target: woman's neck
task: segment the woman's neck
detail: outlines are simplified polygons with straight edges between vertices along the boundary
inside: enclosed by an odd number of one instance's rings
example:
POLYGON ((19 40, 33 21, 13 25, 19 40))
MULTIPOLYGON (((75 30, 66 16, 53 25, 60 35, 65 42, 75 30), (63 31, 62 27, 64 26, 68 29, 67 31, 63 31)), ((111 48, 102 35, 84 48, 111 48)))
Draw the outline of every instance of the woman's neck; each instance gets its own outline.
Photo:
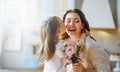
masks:
POLYGON ((77 41, 78 40, 82 37, 81 36, 80 34, 78 35, 71 36, 71 38, 77 41))

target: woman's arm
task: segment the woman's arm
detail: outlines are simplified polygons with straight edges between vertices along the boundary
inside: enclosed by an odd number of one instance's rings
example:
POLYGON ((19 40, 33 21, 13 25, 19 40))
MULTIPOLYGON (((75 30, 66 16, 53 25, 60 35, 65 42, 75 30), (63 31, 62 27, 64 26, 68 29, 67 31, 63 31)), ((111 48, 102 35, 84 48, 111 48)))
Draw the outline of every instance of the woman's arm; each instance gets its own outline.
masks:
POLYGON ((94 69, 89 69, 85 68, 83 72, 98 72, 94 69))
MULTIPOLYGON (((88 53, 87 53, 89 61, 90 61, 92 65, 96 70, 97 72, 101 71, 99 72, 110 72, 110 65, 108 57, 103 49, 103 47, 102 49, 99 45, 98 47, 96 44, 94 46, 90 46, 88 49, 88 53)), ((87 68, 86 70, 88 71, 87 68)))
POLYGON ((73 72, 98 72, 94 69, 92 69, 84 68, 84 67, 81 63, 77 63, 72 65, 73 67, 73 72))

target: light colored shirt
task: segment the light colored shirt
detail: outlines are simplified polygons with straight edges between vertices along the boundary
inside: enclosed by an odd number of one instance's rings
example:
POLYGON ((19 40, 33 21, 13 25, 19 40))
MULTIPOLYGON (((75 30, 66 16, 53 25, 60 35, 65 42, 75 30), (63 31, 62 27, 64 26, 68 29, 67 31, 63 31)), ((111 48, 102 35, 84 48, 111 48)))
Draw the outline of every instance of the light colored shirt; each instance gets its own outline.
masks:
MULTIPOLYGON (((109 58, 107 54, 100 44, 92 39, 88 36, 87 38, 86 36, 85 43, 85 49, 84 53, 85 55, 82 59, 82 64, 85 68, 96 69, 97 71, 98 72, 110 72, 110 67, 109 58)), ((71 72, 72 70, 72 65, 68 65, 67 68, 67 72, 71 72)))

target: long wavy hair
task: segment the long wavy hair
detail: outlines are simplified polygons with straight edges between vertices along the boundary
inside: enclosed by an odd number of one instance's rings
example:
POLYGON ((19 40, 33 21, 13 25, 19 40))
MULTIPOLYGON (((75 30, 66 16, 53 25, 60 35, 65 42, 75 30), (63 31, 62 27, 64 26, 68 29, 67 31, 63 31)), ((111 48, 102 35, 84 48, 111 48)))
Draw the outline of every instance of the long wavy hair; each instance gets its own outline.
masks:
POLYGON ((81 20, 84 25, 84 29, 86 29, 90 32, 89 24, 84 14, 81 10, 77 9, 69 9, 71 10, 67 10, 63 16, 63 22, 65 22, 66 15, 70 13, 77 13, 79 16, 81 20))
POLYGON ((40 40, 41 44, 40 42, 40 48, 38 52, 39 58, 43 61, 48 61, 52 59, 54 55, 55 51, 55 44, 56 32, 57 30, 60 26, 60 24, 57 16, 52 16, 54 17, 50 17, 46 19, 43 21, 41 26, 40 27, 40 40))
MULTIPOLYGON (((81 20, 82 24, 84 24, 84 28, 82 29, 85 29, 89 31, 90 33, 90 29, 89 24, 83 12, 79 9, 71 9, 67 10, 63 16, 63 21, 64 23, 67 15, 67 14, 72 13, 77 13, 79 16, 81 20)), ((69 37, 67 33, 65 33, 64 36, 66 38, 68 38, 69 37)), ((92 39, 96 41, 92 36, 90 36, 92 39)))

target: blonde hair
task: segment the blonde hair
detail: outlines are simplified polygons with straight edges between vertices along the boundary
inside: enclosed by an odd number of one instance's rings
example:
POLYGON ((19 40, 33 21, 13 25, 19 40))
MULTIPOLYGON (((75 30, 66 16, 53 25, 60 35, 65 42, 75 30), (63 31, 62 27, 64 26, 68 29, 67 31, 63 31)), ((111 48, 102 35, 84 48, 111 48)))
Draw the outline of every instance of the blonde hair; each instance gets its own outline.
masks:
POLYGON ((48 61, 52 59, 54 55, 55 51, 55 42, 56 32, 57 30, 60 26, 60 22, 58 20, 59 17, 55 16, 51 17, 50 17, 46 19, 42 22, 42 24, 40 28, 40 43, 41 41, 40 48, 38 54, 40 59, 44 61, 48 61))

